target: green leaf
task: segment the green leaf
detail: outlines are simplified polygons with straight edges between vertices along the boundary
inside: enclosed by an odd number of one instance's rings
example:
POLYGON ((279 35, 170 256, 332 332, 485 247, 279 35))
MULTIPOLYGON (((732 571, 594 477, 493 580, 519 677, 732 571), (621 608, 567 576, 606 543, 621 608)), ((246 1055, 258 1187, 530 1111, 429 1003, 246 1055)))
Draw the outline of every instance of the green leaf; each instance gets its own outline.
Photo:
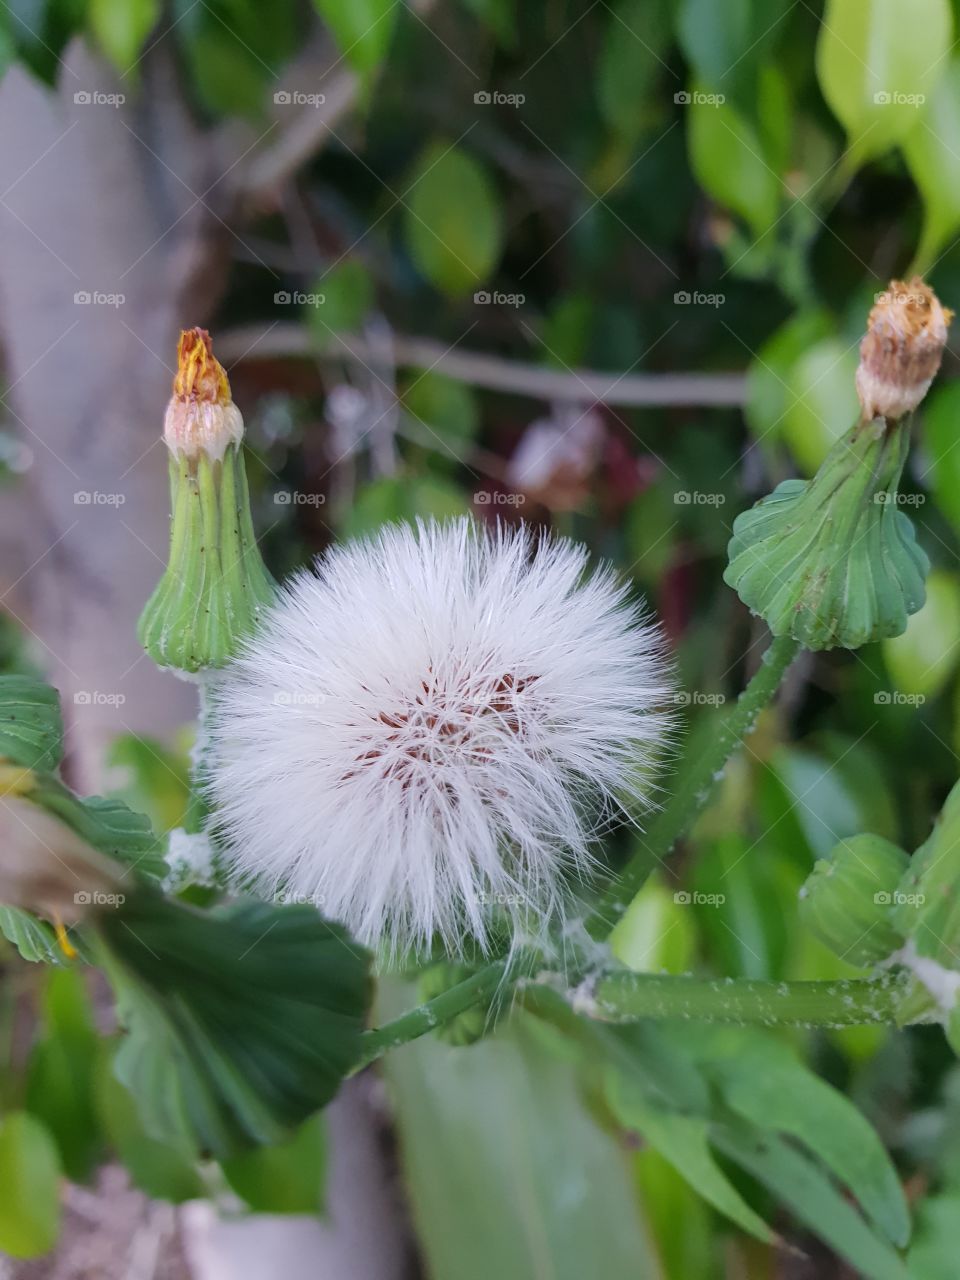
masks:
POLYGON ((460 0, 464 7, 493 32, 502 47, 511 51, 515 49, 517 41, 516 18, 512 0, 460 0))
POLYGON ((960 534, 960 382, 954 381, 935 387, 928 397, 923 408, 923 436, 929 465, 920 478, 928 482, 937 505, 950 522, 956 533, 960 534))
POLYGON ((727 0, 722 6, 711 0, 680 0, 676 7, 676 26, 679 43, 698 80, 711 88, 737 100, 744 107, 750 106, 750 93, 755 90, 755 74, 758 66, 782 31, 781 19, 789 9, 789 0, 727 0))
POLYGON ((205 1196, 206 1189, 190 1155, 170 1144, 150 1137, 143 1128, 134 1098, 118 1080, 114 1070, 115 1043, 103 1042, 99 1056, 94 1087, 94 1098, 101 1128, 129 1173, 134 1184, 153 1198, 166 1200, 177 1204, 205 1196))
POLYGON ((868 1280, 911 1280, 898 1255, 886 1244, 875 1236, 864 1221, 819 1168, 802 1153, 775 1136, 726 1125, 713 1127, 713 1143, 790 1207, 795 1217, 844 1258, 868 1280))
POLYGON ((911 617, 903 634, 883 642, 884 661, 897 690, 914 698, 925 699, 935 697, 944 687, 960 660, 960 578, 944 569, 933 569, 927 577, 926 600, 921 610, 911 617))
POLYGON ((697 84, 691 92, 689 105, 688 146, 694 175, 709 195, 744 219, 757 237, 762 236, 777 218, 782 190, 781 179, 765 158, 761 140, 753 126, 731 103, 717 100, 722 97, 697 84))
POLYGON ((26 1087, 26 1105, 28 1110, 45 1124, 56 1140, 65 1173, 75 1182, 84 1182, 92 1171, 100 1146, 99 1126, 93 1103, 93 1081, 99 1043, 83 978, 77 970, 61 969, 51 971, 47 978, 43 1002, 43 1037, 34 1047, 29 1063, 26 1087))
POLYGON ((411 385, 402 393, 401 400, 404 407, 428 433, 426 443, 432 442, 442 453, 451 453, 456 461, 462 461, 463 452, 475 437, 480 423, 480 411, 476 396, 472 389, 464 383, 437 372, 428 371, 416 376, 411 385))
POLYGON ((99 797, 78 798, 54 777, 45 776, 40 779, 30 798, 55 814, 98 851, 124 864, 139 875, 156 879, 162 878, 167 869, 159 839, 152 829, 148 817, 130 810, 121 800, 99 797))
POLYGON ((405 235, 408 248, 415 264, 424 277, 440 290, 454 297, 462 295, 482 284, 496 266, 502 247, 503 229, 498 196, 484 168, 468 154, 444 142, 436 142, 421 155, 405 204, 405 235))
MULTIPOLYGON (((24 960, 59 965, 65 964, 66 958, 57 940, 53 927, 48 923, 19 908, 0 906, 0 930, 6 939, 16 947, 24 960)), ((76 946, 75 937, 72 944, 76 946)))
POLYGON ((717 1164, 709 1147, 709 1122, 703 1117, 682 1115, 651 1106, 644 1092, 619 1068, 609 1068, 605 1074, 606 1097, 613 1114, 625 1128, 636 1131, 674 1167, 704 1199, 748 1233, 765 1242, 773 1242, 776 1237, 764 1221, 751 1209, 717 1164))
POLYGON ((63 726, 58 691, 47 685, 21 675, 0 675, 0 756, 26 768, 53 771, 61 761, 63 749, 63 726))
POLYGON ((15 1257, 30 1259, 46 1252, 56 1243, 60 1220, 60 1171, 56 1145, 42 1122, 26 1112, 9 1112, 0 1122, 0 1187, 4 1188, 0 1201, 0 1250, 15 1257))
POLYGON ((955 235, 960 225, 960 61, 954 60, 933 89, 928 107, 902 142, 902 149, 912 176, 921 192, 924 203, 923 233, 914 263, 914 269, 922 274, 930 269, 940 251, 955 235))
POLYGON ((123 734, 114 739, 108 751, 107 762, 110 771, 111 791, 134 810, 146 814, 155 831, 164 832, 183 825, 189 799, 189 761, 185 750, 176 751, 158 740, 133 734, 123 734))
POLYGON ((607 18, 603 46, 596 74, 596 88, 600 109, 609 126, 625 140, 635 142, 663 111, 652 91, 665 72, 670 34, 669 14, 662 0, 620 0, 611 10, 607 18))
POLYGON ((659 876, 651 875, 644 886, 634 898, 609 937, 609 944, 614 955, 621 963, 637 971, 683 973, 691 968, 696 948, 696 927, 694 918, 682 896, 666 885, 659 876))
POLYGON ((376 532, 383 524, 400 521, 413 522, 418 516, 440 518, 467 514, 470 508, 461 490, 449 482, 437 478, 396 476, 382 479, 366 486, 360 491, 348 514, 341 532, 343 537, 363 536, 376 532))
POLYGON ((136 1097, 146 1131, 154 1138, 192 1146, 225 1158, 248 1146, 287 1138, 290 1130, 327 1103, 357 1058, 370 995, 369 956, 338 927, 325 922, 313 909, 242 902, 222 912, 200 912, 144 891, 126 902, 121 910, 100 915, 98 922, 108 972, 117 990, 120 1015, 130 1034, 116 1059, 117 1075, 136 1097))
POLYGON ((342 55, 351 67, 363 75, 373 72, 385 57, 401 7, 395 0, 314 0, 315 7, 330 28, 342 55))
POLYGON ((130 72, 140 56, 141 47, 160 17, 161 7, 158 0, 90 0, 88 14, 91 29, 101 49, 122 74, 130 72))
POLYGON ((383 1063, 398 1130, 405 1181, 430 1280, 530 1280, 533 1276, 578 1280, 584 1277, 647 1277, 656 1273, 624 1159, 615 1141, 597 1126, 581 1102, 575 1066, 550 1050, 539 1026, 520 1016, 506 1028, 465 1050, 423 1039, 395 1051, 383 1063))
POLYGON ((768 1036, 737 1028, 723 1030, 710 1038, 711 1051, 700 1066, 717 1084, 727 1105, 758 1130, 780 1133, 806 1145, 854 1195, 876 1228, 897 1246, 905 1246, 910 1234, 909 1214, 899 1179, 877 1134, 853 1103, 809 1070, 787 1046, 768 1036))
POLYGON ((855 386, 855 375, 858 362, 857 348, 836 337, 828 337, 809 346, 793 363, 787 376, 786 401, 783 410, 782 434, 801 470, 808 475, 813 475, 836 442, 841 438, 858 415, 859 409, 855 386))
POLYGON ((827 0, 816 52, 817 74, 823 95, 847 132, 852 164, 861 164, 907 136, 917 126, 918 112, 944 72, 951 43, 952 19, 949 0, 912 0, 908 5, 899 0, 827 0))
POLYGON ((952 1189, 941 1194, 925 1197, 920 1203, 918 1209, 918 1223, 914 1242, 909 1252, 908 1263, 912 1280, 956 1280, 957 1230, 960 1220, 960 1192, 952 1189))
POLYGON ((744 410, 747 423, 756 440, 769 448, 781 438, 788 409, 794 404, 796 398, 789 386, 793 368, 808 350, 830 333, 832 327, 828 314, 818 309, 800 311, 776 331, 761 347, 750 363, 747 374, 747 399, 744 410))
POLYGON ((326 1168, 326 1133, 323 1114, 310 1118, 288 1143, 262 1147, 222 1162, 223 1172, 231 1186, 255 1212, 286 1214, 317 1214, 323 1209, 326 1168))
POLYGON ((328 344, 333 335, 358 331, 373 305, 375 296, 373 282, 367 269, 359 259, 350 258, 332 267, 314 282, 313 292, 323 298, 323 302, 307 309, 305 314, 308 326, 322 347, 328 344))

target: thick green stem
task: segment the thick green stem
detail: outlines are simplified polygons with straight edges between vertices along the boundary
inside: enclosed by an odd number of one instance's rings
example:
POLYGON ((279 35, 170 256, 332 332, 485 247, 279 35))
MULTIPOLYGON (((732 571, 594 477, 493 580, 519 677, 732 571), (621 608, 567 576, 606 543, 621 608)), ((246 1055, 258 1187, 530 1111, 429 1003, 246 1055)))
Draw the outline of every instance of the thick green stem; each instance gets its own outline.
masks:
POLYGON ((799 651, 800 644, 787 635, 774 640, 764 654, 760 666, 734 705, 723 714, 706 750, 683 768, 675 780, 673 793, 663 809, 658 812, 641 838, 639 850, 606 890, 587 922, 586 928, 592 937, 602 938, 612 930, 656 864, 668 855, 676 842, 707 803, 715 783, 731 755, 753 727, 760 712, 776 692, 787 670, 799 651))
POLYGON ((896 1011, 904 995, 905 981, 895 976, 866 980, 806 981, 782 982, 741 979, 709 979, 622 971, 609 974, 599 980, 592 995, 600 1015, 616 1020, 630 1021, 642 1018, 675 1018, 743 1024, 780 1025, 810 1025, 837 1027, 877 1023, 896 1024, 896 1011))

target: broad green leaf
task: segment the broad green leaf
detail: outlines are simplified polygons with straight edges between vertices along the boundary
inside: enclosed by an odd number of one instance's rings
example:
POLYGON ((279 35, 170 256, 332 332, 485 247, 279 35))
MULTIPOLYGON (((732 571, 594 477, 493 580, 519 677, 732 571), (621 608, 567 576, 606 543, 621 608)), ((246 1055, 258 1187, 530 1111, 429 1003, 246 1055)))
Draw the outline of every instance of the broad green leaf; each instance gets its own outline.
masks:
POLYGON ((221 912, 200 912, 143 891, 117 911, 101 914, 98 924, 108 973, 116 988, 121 1020, 130 1032, 116 1059, 117 1075, 135 1096, 146 1131, 153 1137, 227 1158, 250 1145, 279 1141, 330 1100, 357 1058, 369 1000, 369 955, 339 928, 326 922, 311 908, 243 902, 221 912))
POLYGON ((919 479, 930 487, 935 502, 952 525, 956 533, 960 534, 960 382, 950 382, 934 388, 926 400, 923 410, 923 438, 928 466, 919 479))
POLYGON ((468 513, 469 505, 461 489, 442 479, 427 477, 412 478, 397 476, 376 481, 361 489, 347 516, 341 531, 343 537, 363 536, 375 532, 382 524, 400 521, 414 521, 418 516, 440 518, 468 513))
POLYGON ((138 61, 143 44, 160 17, 161 8, 159 0, 89 0, 88 17, 92 31, 101 49, 122 74, 129 73, 138 61))
POLYGON ((335 334, 357 332, 374 303, 374 286, 368 271, 359 259, 351 258, 333 266, 316 280, 312 287, 312 293, 323 301, 306 308, 305 315, 308 326, 322 347, 326 345, 335 334))
POLYGON ((696 933, 695 918, 690 909, 690 895, 667 886, 659 876, 652 875, 631 903, 609 938, 609 943, 614 956, 628 967, 638 971, 684 973, 691 967, 696 947, 696 933))
POLYGON ((56 1243, 60 1220, 60 1169, 55 1142, 42 1122, 26 1112, 8 1112, 0 1122, 0 1251, 19 1258, 31 1258, 47 1252, 56 1243))
POLYGON ((386 54, 402 4, 395 0, 314 0, 315 7, 330 28, 343 58, 359 73, 367 75, 376 69, 386 54))
POLYGON ((748 367, 747 380, 747 399, 744 410, 748 426, 757 441, 769 447, 781 438, 788 408, 795 402, 789 386, 794 366, 811 347, 831 333, 832 324, 826 311, 813 309, 800 311, 776 331, 760 348, 748 367))
POLYGON ((910 1230, 909 1215, 899 1179, 876 1132, 851 1101, 811 1072, 786 1045, 768 1036, 741 1029, 724 1029, 710 1039, 710 1055, 701 1061, 701 1068, 716 1082, 727 1105, 759 1130, 780 1133, 804 1144, 849 1188, 877 1229, 898 1246, 906 1245, 910 1230))
POLYGON ((146 815, 155 830, 161 833, 182 825, 189 800, 189 761, 186 751, 176 751, 160 741, 133 734, 124 734, 113 740, 106 759, 110 770, 110 791, 134 810, 146 815))
POLYGON ((456 297, 478 288, 496 266, 501 251, 503 231, 498 195, 485 170, 472 156, 445 142, 437 142, 426 149, 420 158, 405 203, 405 237, 413 261, 426 279, 443 292, 456 297))
POLYGON ((701 1280, 721 1280, 713 1213, 705 1201, 701 1199, 682 1175, 653 1146, 648 1145, 635 1155, 634 1168, 641 1202, 659 1253, 665 1280, 682 1280, 691 1276, 701 1280), (677 1222, 683 1222, 683 1231, 677 1231, 677 1222))
POLYGON ((605 1090, 608 1103, 618 1122, 628 1129, 636 1131, 676 1169, 704 1199, 750 1234, 763 1241, 772 1242, 776 1237, 767 1225, 750 1207, 731 1183, 713 1157, 708 1141, 709 1123, 704 1117, 683 1115, 651 1106, 647 1097, 626 1072, 614 1066, 605 1072, 605 1090))
POLYGON ((421 424, 421 430, 427 433, 425 443, 434 445, 441 454, 451 455, 457 461, 463 461, 463 452, 476 435, 480 421, 480 411, 474 391, 464 383, 437 372, 428 371, 415 375, 410 386, 401 393, 402 406, 421 424))
POLYGON ((953 1189, 922 1199, 918 1207, 918 1223, 914 1241, 908 1255, 908 1264, 912 1280, 955 1280, 956 1272, 958 1230, 960 1230, 960 1192, 953 1189))
POLYGON ((960 660, 960 578, 945 569, 933 569, 928 576, 926 586, 926 601, 922 608, 910 618, 905 633, 882 642, 884 661, 898 691, 919 700, 935 697, 945 685, 960 660))
POLYGON ((63 749, 63 726, 58 692, 50 686, 24 676, 0 675, 0 759, 7 759, 26 768, 51 771, 60 763, 63 749))
POLYGON ((99 1126, 93 1103, 93 1078, 100 1045, 83 977, 78 970, 60 969, 49 972, 43 1002, 43 1036, 34 1047, 29 1063, 26 1086, 26 1105, 28 1110, 45 1124, 57 1142, 64 1171, 74 1181, 83 1183, 90 1174, 100 1146, 99 1126))
POLYGON ((709 195, 744 219, 757 237, 763 235, 777 218, 783 182, 765 157, 761 140, 753 126, 732 103, 718 100, 721 96, 698 84, 692 91, 686 110, 688 114, 688 146, 694 175, 709 195))
POLYGON ((946 68, 952 33, 952 17, 948 0, 851 0, 827 0, 816 51, 817 74, 823 95, 847 132, 852 161, 861 164, 906 137, 917 125, 918 115, 946 68))
POLYGON ((555 1280, 656 1275, 655 1266, 639 1217, 626 1161, 616 1142, 595 1124, 580 1099, 575 1066, 551 1052, 527 1018, 514 1018, 509 1026, 466 1050, 423 1039, 391 1053, 383 1063, 399 1135, 401 1161, 418 1236, 431 1280, 528 1280, 537 1275, 555 1280))
POLYGON ((831 448, 856 419, 859 409, 855 386, 855 375, 858 359, 856 344, 849 345, 835 336, 812 344, 794 363, 786 380, 788 385, 782 433, 799 467, 808 475, 813 475, 831 448))
POLYGON ((152 829, 148 817, 130 810, 121 800, 101 797, 80 798, 61 784, 55 777, 44 776, 30 797, 55 814, 94 848, 124 864, 141 876, 159 879, 166 873, 166 867, 160 841, 152 829))
POLYGON ((270 66, 254 53, 249 44, 242 43, 225 25, 208 12, 208 5, 203 5, 200 10, 203 20, 195 29, 185 33, 182 42, 194 90, 204 108, 215 115, 239 115, 259 122, 267 97, 268 88, 272 83, 270 66))
POLYGON ((596 90, 601 111, 608 125, 625 139, 635 142, 659 115, 662 108, 652 92, 664 75, 670 35, 669 16, 664 0, 619 0, 607 14, 604 42, 596 74, 596 90))
POLYGON ((789 1207, 796 1218, 830 1246, 868 1280, 911 1280, 898 1254, 878 1238, 818 1166, 784 1140, 773 1135, 727 1125, 718 1126, 711 1131, 714 1145, 753 1176, 789 1207))
POLYGON ((260 1147, 222 1162, 223 1172, 231 1186, 255 1212, 282 1214, 318 1214, 323 1208, 327 1149, 324 1117, 320 1114, 310 1118, 290 1141, 277 1145, 260 1147))
POLYGON ((953 60, 933 90, 927 110, 922 113, 913 129, 904 137, 902 147, 910 172, 922 195, 924 204, 923 232, 914 263, 915 269, 922 273, 930 269, 939 253, 960 230, 960 61, 953 60))
POLYGON ((102 1041, 95 1079, 94 1097, 101 1128, 136 1186, 153 1198, 166 1200, 177 1204, 205 1196, 206 1189, 194 1163, 188 1154, 172 1145, 149 1136, 144 1129, 133 1097, 118 1080, 114 1071, 115 1044, 102 1041))
POLYGON ((789 0, 727 0, 722 6, 711 0, 680 0, 675 6, 677 35, 682 49, 697 78, 710 88, 736 100, 742 106, 750 106, 750 97, 755 88, 755 75, 758 65, 784 30, 780 21, 789 10, 789 0))
POLYGON ((66 958, 56 938, 53 927, 47 922, 39 919, 24 910, 7 906, 0 906, 0 931, 6 939, 16 947, 23 959, 33 962, 62 965, 66 962, 66 958))

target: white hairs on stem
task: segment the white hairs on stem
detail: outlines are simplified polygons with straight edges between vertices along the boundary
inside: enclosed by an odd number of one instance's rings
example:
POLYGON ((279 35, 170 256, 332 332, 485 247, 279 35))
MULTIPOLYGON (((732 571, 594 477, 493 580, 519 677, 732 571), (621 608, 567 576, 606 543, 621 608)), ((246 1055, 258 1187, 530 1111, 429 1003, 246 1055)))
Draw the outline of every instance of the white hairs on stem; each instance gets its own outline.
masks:
POLYGON ((374 539, 340 544, 286 586, 259 630, 213 688, 209 720, 210 789, 236 878, 292 900, 309 900, 364 941, 396 955, 428 947, 436 937, 453 956, 471 942, 485 949, 497 920, 528 937, 542 937, 561 918, 572 880, 585 879, 595 867, 596 838, 613 813, 650 802, 650 774, 669 725, 670 675, 662 640, 608 566, 588 574, 586 548, 566 539, 532 536, 528 528, 486 531, 465 520, 384 528, 374 539))

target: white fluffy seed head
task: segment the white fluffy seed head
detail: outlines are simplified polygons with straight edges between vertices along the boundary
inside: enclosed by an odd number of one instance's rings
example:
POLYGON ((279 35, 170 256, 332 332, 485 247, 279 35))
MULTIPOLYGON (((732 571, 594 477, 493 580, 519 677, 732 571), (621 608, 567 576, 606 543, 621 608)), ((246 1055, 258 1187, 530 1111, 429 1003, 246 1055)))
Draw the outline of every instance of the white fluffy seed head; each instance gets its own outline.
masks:
POLYGON ((526 936, 543 937, 562 913, 571 880, 586 878, 595 863, 595 839, 614 811, 649 801, 651 771, 668 727, 669 672, 659 631, 647 623, 609 568, 586 574, 587 550, 567 539, 535 539, 528 530, 485 532, 465 520, 385 528, 374 540, 340 545, 286 587, 264 624, 215 687, 209 721, 212 795, 238 880, 294 900, 309 900, 364 941, 396 955, 427 947, 436 938, 455 956, 471 941, 485 949, 495 920, 526 936))

